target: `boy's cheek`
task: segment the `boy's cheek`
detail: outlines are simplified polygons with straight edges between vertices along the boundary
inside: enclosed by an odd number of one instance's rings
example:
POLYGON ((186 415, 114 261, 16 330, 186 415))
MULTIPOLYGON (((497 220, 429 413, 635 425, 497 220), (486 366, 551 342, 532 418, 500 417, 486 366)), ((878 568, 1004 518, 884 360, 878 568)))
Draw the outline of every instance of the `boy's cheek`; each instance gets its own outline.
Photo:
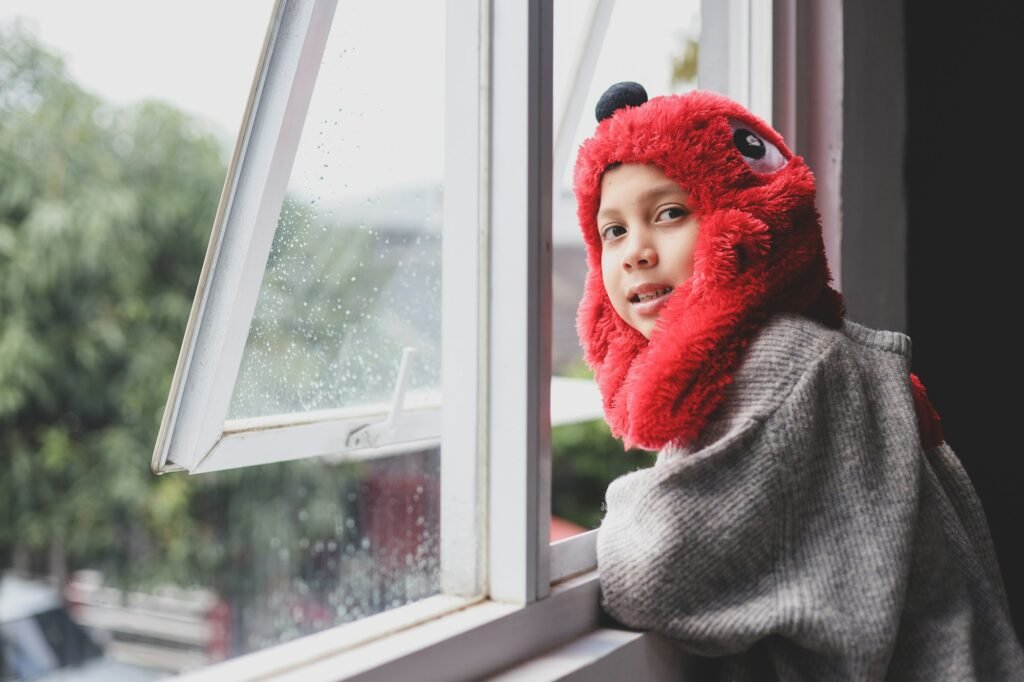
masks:
POLYGON ((606 295, 611 302, 616 311, 622 316, 621 304, 617 299, 617 289, 618 283, 613 271, 610 271, 609 263, 602 261, 602 280, 606 295))

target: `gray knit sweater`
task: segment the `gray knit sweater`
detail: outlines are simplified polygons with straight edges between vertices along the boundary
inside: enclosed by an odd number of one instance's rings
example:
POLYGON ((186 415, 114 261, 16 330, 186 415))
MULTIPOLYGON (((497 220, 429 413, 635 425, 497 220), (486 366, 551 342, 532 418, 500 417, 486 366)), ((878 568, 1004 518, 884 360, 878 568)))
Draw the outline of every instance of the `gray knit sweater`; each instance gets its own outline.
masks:
POLYGON ((910 338, 898 333, 872 330, 848 321, 836 331, 794 314, 772 319, 752 342, 721 407, 694 448, 662 450, 654 466, 626 474, 611 483, 596 545, 604 610, 626 626, 666 634, 689 652, 716 657, 718 680, 1024 680, 1024 654, 1012 628, 1005 594, 986 522, 972 485, 950 447, 921 448, 910 383, 910 338))

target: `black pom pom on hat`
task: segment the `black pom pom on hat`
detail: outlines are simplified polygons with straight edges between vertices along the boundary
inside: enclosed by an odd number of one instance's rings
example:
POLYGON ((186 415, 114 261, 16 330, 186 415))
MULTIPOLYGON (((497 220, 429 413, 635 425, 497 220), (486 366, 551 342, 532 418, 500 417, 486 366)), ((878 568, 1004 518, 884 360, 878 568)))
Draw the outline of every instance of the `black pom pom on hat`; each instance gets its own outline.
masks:
POLYGON ((603 94, 596 105, 595 113, 598 123, 611 116, 619 109, 629 106, 640 106, 648 101, 648 95, 644 87, 636 82, 627 81, 611 85, 603 94))

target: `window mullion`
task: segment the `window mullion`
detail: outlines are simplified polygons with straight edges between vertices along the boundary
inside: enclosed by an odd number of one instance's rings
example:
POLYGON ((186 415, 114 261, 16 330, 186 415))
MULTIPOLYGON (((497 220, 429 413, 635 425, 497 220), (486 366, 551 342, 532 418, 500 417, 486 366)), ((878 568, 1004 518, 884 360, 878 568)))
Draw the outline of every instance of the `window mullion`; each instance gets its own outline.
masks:
POLYGON ((489 404, 488 427, 489 453, 489 573, 491 598, 518 603, 529 603, 546 596, 549 590, 550 452, 551 254, 552 0, 534 0, 512 3, 492 3, 491 193, 490 268, 489 404))
POLYGON ((488 167, 486 129, 487 8, 485 0, 448 0, 446 11, 445 189, 442 246, 442 437, 441 460, 441 593, 469 596, 484 593, 485 529, 483 512, 486 502, 485 477, 486 389, 486 263, 485 252, 487 227, 485 174, 488 167))
POLYGON ((731 97, 768 122, 772 122, 773 107, 772 102, 773 60, 772 33, 774 2, 760 2, 756 0, 701 0, 701 32, 698 82, 701 88, 715 91, 731 97))

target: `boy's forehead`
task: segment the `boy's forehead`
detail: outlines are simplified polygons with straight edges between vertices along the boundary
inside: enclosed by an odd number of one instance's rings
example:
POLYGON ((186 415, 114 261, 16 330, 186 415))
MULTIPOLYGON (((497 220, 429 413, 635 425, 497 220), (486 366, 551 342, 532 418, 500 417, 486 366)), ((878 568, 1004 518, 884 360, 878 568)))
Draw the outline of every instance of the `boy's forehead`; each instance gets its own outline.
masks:
POLYGON ((644 199, 667 194, 686 193, 686 189, 669 177, 657 166, 653 164, 629 163, 610 166, 602 175, 601 184, 600 206, 606 205, 612 199, 644 199))

